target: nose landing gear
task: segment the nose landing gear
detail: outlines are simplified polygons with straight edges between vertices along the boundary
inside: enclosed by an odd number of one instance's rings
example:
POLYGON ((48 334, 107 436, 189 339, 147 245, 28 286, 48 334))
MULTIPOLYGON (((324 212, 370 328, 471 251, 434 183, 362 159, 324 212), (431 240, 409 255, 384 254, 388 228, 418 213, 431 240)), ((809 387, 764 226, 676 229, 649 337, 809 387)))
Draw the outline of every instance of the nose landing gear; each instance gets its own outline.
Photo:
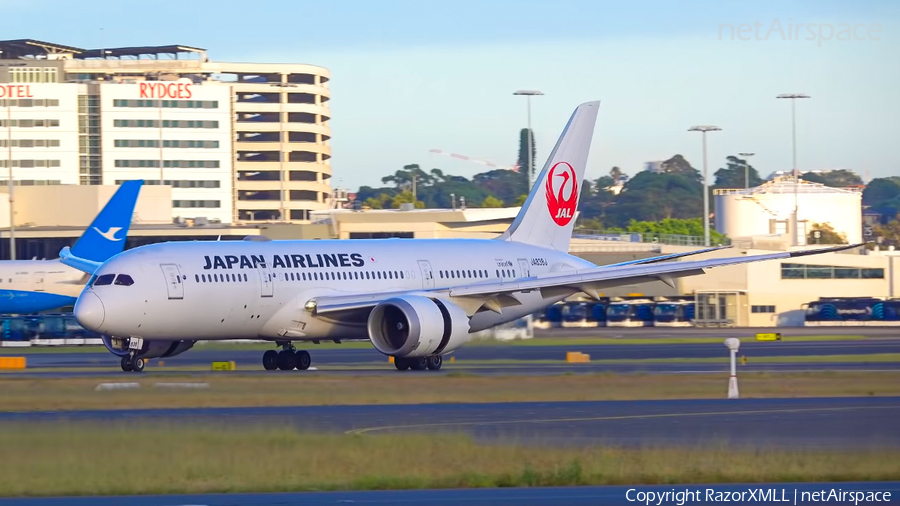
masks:
POLYGON ((311 364, 311 358, 309 353, 304 350, 296 350, 291 343, 281 344, 282 351, 269 350, 264 353, 262 359, 263 365, 265 370, 308 370, 311 364))
POLYGON ((146 363, 145 359, 139 357, 135 357, 131 355, 127 355, 122 357, 120 365, 124 372, 143 372, 145 367, 146 363))

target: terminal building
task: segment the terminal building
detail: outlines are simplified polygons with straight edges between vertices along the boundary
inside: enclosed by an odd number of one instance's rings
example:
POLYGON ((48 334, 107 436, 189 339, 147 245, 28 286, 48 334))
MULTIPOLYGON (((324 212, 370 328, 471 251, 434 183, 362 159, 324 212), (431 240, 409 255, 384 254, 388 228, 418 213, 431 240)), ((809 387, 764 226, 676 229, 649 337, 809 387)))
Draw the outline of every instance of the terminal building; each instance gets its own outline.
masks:
MULTIPOLYGON (((128 178, 143 178, 147 183, 172 186, 172 219, 200 219, 228 223, 309 222, 311 212, 328 209, 331 194, 329 72, 320 66, 300 64, 235 63, 209 62, 206 50, 183 45, 86 49, 28 39, 0 41, 0 141, 12 160, 13 178, 19 185, 112 184, 128 178)), ((0 182, 8 178, 6 171, 0 171, 0 182)))

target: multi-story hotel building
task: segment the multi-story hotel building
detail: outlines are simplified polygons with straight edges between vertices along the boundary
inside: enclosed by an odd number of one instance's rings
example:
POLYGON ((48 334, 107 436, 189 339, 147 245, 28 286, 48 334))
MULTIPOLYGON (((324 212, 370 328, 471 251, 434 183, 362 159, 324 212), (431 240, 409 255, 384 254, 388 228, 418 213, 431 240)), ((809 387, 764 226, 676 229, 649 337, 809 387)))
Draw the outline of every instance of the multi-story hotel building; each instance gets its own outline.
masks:
MULTIPOLYGON (((4 112, 22 120, 58 120, 60 125, 43 127, 51 136, 40 139, 23 133, 17 121, 5 137, 0 127, 0 138, 13 138, 13 178, 21 184, 113 184, 128 178, 143 178, 150 184, 164 183, 173 187, 173 217, 203 217, 229 222, 308 221, 310 211, 327 209, 331 188, 328 70, 313 65, 209 62, 204 49, 181 46, 110 48, 89 50, 27 39, 0 42, 0 81, 14 96, 22 86, 45 95, 41 113, 26 111, 16 95, 4 112), (17 139, 44 141, 45 145, 29 148, 19 147, 17 139), (42 152, 29 159, 25 149, 42 152), (45 164, 38 167, 24 167, 34 163, 45 164)), ((8 176, 0 170, 0 185, 8 176)), ((0 147, 0 164, 6 158, 0 147)), ((35 95, 21 100, 41 100, 35 95)))

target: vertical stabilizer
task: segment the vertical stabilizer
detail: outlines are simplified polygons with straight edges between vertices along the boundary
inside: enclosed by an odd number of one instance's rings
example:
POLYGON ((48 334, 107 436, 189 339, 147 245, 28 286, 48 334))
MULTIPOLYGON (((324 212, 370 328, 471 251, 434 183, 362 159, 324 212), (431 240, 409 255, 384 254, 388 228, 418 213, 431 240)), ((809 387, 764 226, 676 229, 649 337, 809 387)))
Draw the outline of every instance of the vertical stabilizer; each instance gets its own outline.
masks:
POLYGON ((139 180, 124 181, 118 189, 71 249, 73 255, 80 258, 103 263, 113 256, 123 251, 130 226, 134 209, 143 181, 139 180))
POLYGON ((545 247, 567 252, 571 237, 582 184, 584 179, 585 169, 599 106, 599 101, 583 103, 576 108, 533 186, 526 201, 511 226, 499 239, 545 247))

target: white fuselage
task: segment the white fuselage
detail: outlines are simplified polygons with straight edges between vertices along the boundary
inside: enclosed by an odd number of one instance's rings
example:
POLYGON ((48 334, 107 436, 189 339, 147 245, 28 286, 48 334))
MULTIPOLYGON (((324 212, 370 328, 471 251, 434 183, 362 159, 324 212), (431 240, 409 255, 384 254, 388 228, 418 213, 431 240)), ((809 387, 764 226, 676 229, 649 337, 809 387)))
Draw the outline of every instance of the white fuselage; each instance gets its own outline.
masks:
MULTIPOLYGON (((555 250, 497 240, 386 240, 260 241, 233 241, 154 244, 129 250, 104 263, 93 278, 110 284, 91 283, 80 298, 97 297, 102 305, 102 316, 89 325, 95 331, 122 337, 138 337, 149 340, 194 339, 269 339, 273 340, 366 339, 366 312, 342 314, 340 319, 318 316, 304 306, 314 297, 422 291, 487 283, 508 282, 554 272, 594 267, 589 262, 555 250), (129 285, 118 284, 109 275, 127 274, 134 282, 129 285)), ((540 289, 518 295, 521 304, 505 307, 501 313, 486 311, 475 314, 470 322, 472 332, 517 319, 565 297, 568 293, 542 296, 540 289)))
POLYGON ((54 293, 73 297, 77 297, 84 287, 83 282, 87 280, 87 275, 56 260, 14 260, 10 261, 0 261, 0 290, 12 290, 54 293))

